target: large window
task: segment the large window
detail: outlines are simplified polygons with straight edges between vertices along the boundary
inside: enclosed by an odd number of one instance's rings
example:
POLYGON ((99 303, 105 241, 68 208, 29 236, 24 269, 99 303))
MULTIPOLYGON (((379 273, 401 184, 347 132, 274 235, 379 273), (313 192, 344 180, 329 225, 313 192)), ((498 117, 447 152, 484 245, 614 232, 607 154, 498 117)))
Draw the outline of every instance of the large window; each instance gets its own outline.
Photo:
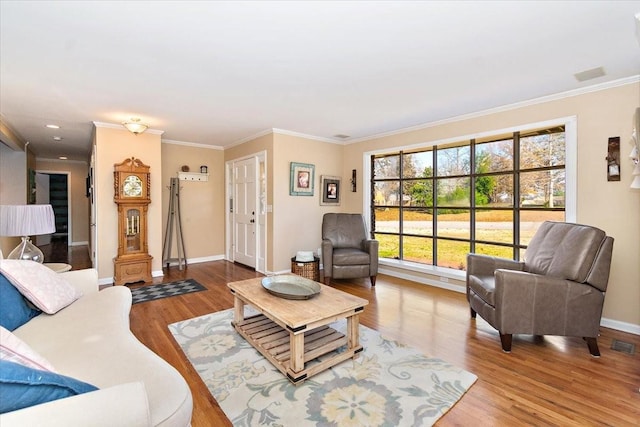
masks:
POLYGON ((565 126, 529 131, 469 140, 371 156, 371 220, 374 237, 380 241, 380 257, 410 261, 425 264, 462 270, 466 268, 466 253, 472 252, 516 259, 521 259, 532 236, 544 220, 565 220, 566 177, 565 126))

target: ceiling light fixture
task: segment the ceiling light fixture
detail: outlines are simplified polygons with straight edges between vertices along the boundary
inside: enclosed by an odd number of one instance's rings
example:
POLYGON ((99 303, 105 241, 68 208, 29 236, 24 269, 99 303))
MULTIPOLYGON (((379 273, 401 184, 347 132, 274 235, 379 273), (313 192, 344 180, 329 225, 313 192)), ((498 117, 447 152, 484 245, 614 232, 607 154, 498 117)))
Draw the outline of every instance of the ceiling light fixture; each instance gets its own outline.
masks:
POLYGON ((122 122, 122 125, 128 130, 137 136, 138 135, 144 132, 148 127, 148 125, 142 123, 140 118, 132 118, 128 121, 122 122))
POLYGON ((55 136, 52 138, 56 141, 60 141, 64 139, 63 138, 59 136, 55 136))
POLYGON ((59 129, 60 127, 60 126, 53 124, 47 124, 46 127, 52 129, 59 129))

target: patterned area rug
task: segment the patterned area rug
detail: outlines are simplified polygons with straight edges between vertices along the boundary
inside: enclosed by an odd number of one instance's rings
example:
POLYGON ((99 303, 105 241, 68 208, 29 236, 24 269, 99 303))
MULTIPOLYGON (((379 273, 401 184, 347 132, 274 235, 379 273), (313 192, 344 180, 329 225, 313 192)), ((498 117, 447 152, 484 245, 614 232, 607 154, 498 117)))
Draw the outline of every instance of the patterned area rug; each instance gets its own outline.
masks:
MULTIPOLYGON (((474 383, 477 377, 442 360, 426 356, 415 350, 384 338, 376 331, 360 325, 360 338, 364 349, 355 360, 350 359, 295 386, 239 335, 231 326, 232 310, 227 310, 168 325, 169 329, 227 416, 235 426, 338 426, 342 427, 369 426, 430 426, 454 405, 474 383)), ((347 322, 341 321, 331 326, 344 333, 347 322)))
POLYGON ((174 296, 206 290, 206 287, 200 284, 193 279, 184 280, 160 284, 144 286, 137 288, 131 290, 133 298, 133 304, 155 300, 168 297, 174 296))

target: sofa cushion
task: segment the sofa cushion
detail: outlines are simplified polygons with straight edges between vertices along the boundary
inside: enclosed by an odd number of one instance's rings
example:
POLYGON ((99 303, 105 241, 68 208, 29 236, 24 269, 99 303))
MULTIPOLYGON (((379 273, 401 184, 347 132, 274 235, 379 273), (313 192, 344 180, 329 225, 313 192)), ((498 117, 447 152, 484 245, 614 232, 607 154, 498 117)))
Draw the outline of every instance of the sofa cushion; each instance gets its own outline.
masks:
POLYGON ((46 313, 53 314, 70 304, 83 295, 60 275, 47 267, 39 263, 31 261, 15 260, 0 260, 0 272, 32 303, 37 307, 46 313))
POLYGON ((10 361, 0 360, 0 405, 0 413, 8 412, 55 400, 97 390, 95 386, 61 375, 51 372, 33 369, 10 361))
POLYGON ((6 329, 0 326, 0 360, 6 360, 18 363, 31 368, 42 370, 55 371, 52 365, 43 357, 36 352, 26 343, 6 329))
POLYGON ((10 331, 12 331, 21 326, 42 312, 29 306, 26 300, 16 287, 15 287, 6 279, 4 275, 0 274, 0 326, 10 331))

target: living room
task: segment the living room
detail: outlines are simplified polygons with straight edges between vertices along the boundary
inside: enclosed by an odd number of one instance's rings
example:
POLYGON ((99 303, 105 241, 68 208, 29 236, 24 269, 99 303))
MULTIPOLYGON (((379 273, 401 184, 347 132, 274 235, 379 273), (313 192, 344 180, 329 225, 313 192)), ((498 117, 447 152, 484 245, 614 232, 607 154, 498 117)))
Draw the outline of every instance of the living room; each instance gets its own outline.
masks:
MULTIPOLYGON (((36 153, 20 134, 29 130, 9 120, 3 99, 2 134, 4 143, 7 135, 13 148, 2 145, 0 172, 2 204, 25 203, 28 185, 27 170, 70 172, 71 181, 71 246, 87 245, 92 241, 89 197, 86 188, 86 176, 93 176, 92 193, 97 213, 95 242, 98 246, 95 263, 102 286, 112 283, 113 259, 117 251, 117 208, 113 201, 113 165, 132 156, 151 166, 151 203, 149 213, 149 246, 155 280, 163 274, 163 238, 165 234, 169 202, 168 183, 186 164, 193 172, 206 164, 209 178, 204 182, 181 181, 182 218, 189 265, 229 259, 229 200, 227 193, 229 164, 264 152, 266 158, 265 263, 262 272, 268 274, 289 271, 292 257, 300 250, 316 250, 320 244, 322 214, 329 212, 359 212, 369 218, 370 206, 367 170, 372 154, 451 141, 510 130, 532 128, 541 123, 560 121, 573 123, 576 140, 575 167, 575 193, 567 203, 568 220, 599 227, 615 238, 614 252, 602 323, 604 327, 640 335, 640 267, 638 263, 640 256, 640 194, 631 188, 633 164, 627 157, 640 101, 640 80, 636 74, 604 82, 596 80, 577 89, 550 92, 506 104, 500 104, 443 119, 406 121, 406 125, 377 132, 345 142, 294 129, 282 129, 273 124, 233 140, 233 145, 225 146, 198 140, 165 138, 161 126, 151 122, 151 129, 139 135, 133 135, 119 124, 119 120, 96 116, 82 122, 83 129, 88 126, 92 135, 82 160, 63 161, 36 153), (312 197, 290 196, 291 162, 314 165, 316 190, 312 197), (319 205, 320 176, 341 176, 343 189, 339 206, 319 205), (620 181, 607 181, 606 169, 607 140, 612 137, 621 137, 620 181), (355 169, 358 189, 350 191, 350 179, 355 169), (92 149, 95 153, 93 164, 89 156, 92 149)), ((464 276, 458 272, 382 259, 380 272, 394 278, 465 292, 464 276)), ((2 250, 6 255, 16 243, 2 238, 2 250)), ((153 112, 141 111, 136 114, 154 116, 153 112)))

